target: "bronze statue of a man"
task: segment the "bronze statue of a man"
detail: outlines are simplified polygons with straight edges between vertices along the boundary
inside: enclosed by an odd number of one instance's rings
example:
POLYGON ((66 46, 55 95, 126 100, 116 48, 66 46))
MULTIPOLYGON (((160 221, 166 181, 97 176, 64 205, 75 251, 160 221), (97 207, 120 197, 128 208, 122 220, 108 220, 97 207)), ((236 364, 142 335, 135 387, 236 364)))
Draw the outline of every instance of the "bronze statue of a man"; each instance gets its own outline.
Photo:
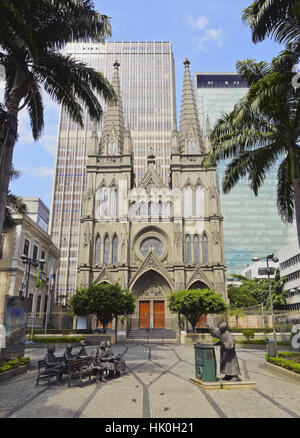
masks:
POLYGON ((214 328, 207 325, 212 336, 221 340, 213 345, 220 345, 220 373, 226 376, 221 380, 232 381, 238 381, 242 380, 237 376, 241 375, 241 374, 237 357, 235 350, 235 341, 233 336, 229 330, 226 322, 219 323, 218 329, 214 329, 214 328))
POLYGON ((106 350, 108 354, 108 355, 113 361, 115 365, 115 371, 118 376, 120 376, 126 368, 125 362, 120 354, 114 355, 114 354, 111 347, 111 343, 110 341, 106 341, 106 350))
POLYGON ((50 347, 47 349, 47 353, 44 358, 45 361, 46 371, 54 371, 56 374, 56 381, 58 385, 62 385, 62 379, 64 368, 64 364, 58 362, 56 357, 54 353, 55 351, 55 347, 53 346, 54 347, 50 347))
POLYGON ((96 380, 98 381, 96 382, 107 382, 107 381, 104 377, 104 372, 106 369, 105 362, 100 360, 102 359, 100 357, 100 352, 99 348, 95 348, 92 352, 91 356, 92 358, 92 363, 93 373, 97 376, 96 380))
POLYGON ((85 340, 81 340, 80 343, 79 349, 77 351, 76 357, 79 358, 87 357, 88 355, 88 354, 85 347, 86 347, 86 342, 85 340))

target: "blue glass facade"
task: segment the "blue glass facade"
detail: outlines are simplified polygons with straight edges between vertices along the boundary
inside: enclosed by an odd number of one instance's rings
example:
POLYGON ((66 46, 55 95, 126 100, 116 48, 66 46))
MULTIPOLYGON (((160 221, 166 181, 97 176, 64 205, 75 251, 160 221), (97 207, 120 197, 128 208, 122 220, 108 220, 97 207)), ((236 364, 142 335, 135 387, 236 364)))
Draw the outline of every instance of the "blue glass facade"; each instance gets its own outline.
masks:
MULTIPOLYGON (((231 273, 239 273, 243 268, 252 263, 252 257, 258 257, 265 256, 272 252, 277 253, 277 250, 296 239, 296 225, 289 226, 282 222, 277 210, 276 200, 277 180, 277 165, 272 169, 256 197, 250 189, 247 178, 243 178, 226 196, 222 192, 222 181, 226 165, 226 161, 218 163, 217 176, 218 186, 221 198, 222 213, 224 217, 224 240, 225 260, 227 268, 227 274, 229 278, 231 273)), ((207 115, 211 129, 222 113, 227 113, 231 111, 236 103, 247 93, 247 87, 236 73, 194 73, 194 80, 195 94, 198 107, 200 124, 203 130, 207 130, 207 115)))

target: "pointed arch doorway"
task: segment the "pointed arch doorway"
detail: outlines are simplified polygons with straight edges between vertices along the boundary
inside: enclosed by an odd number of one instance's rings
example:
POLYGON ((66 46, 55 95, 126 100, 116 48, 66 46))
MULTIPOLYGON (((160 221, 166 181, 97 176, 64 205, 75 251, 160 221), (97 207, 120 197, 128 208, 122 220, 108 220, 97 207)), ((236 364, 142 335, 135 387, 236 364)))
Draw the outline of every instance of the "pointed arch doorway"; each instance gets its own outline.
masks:
MULTIPOLYGON (((200 280, 197 280, 188 287, 188 290, 195 289, 211 289, 205 283, 200 280)), ((207 316, 206 314, 202 314, 196 324, 196 329, 206 328, 207 320, 207 316)))
POLYGON ((136 326, 141 329, 152 328, 162 329, 166 328, 166 316, 168 312, 166 307, 167 303, 166 298, 171 292, 170 286, 164 277, 154 270, 146 271, 141 277, 139 277, 132 288, 133 293, 136 297, 137 302, 135 319, 136 317, 136 326))

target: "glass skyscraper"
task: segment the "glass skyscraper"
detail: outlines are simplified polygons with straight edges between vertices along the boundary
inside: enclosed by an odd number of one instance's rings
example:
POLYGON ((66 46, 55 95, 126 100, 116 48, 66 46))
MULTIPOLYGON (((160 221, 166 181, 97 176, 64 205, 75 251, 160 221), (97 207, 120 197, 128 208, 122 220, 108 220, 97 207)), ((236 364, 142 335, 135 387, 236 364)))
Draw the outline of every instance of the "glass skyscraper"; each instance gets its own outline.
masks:
MULTIPOLYGON (((120 64, 119 71, 125 123, 130 129, 133 142, 135 183, 139 184, 147 170, 147 157, 151 150, 156 158, 156 168, 164 182, 168 182, 168 174, 170 163, 170 142, 171 132, 176 123, 176 108, 174 63, 171 42, 108 42, 104 44, 94 43, 69 43, 66 47, 66 54, 102 73, 110 82, 113 75, 113 64, 117 59, 120 64)), ((86 172, 85 167, 88 150, 92 146, 96 134, 99 139, 103 121, 96 126, 89 119, 86 111, 85 116, 84 130, 71 120, 65 110, 61 107, 59 126, 55 175, 53 184, 50 229, 54 244, 61 249, 61 261, 56 283, 58 296, 72 294, 76 283, 80 217, 82 199, 86 186, 86 172)), ((102 105, 105 112, 105 105, 102 100, 102 105)))
MULTIPOLYGON (((262 257, 272 252, 276 253, 278 249, 296 239, 296 225, 289 226, 283 223, 278 213, 276 202, 277 196, 277 170, 276 165, 268 175, 256 198, 249 186, 247 177, 243 178, 226 196, 222 192, 222 182, 227 161, 218 162, 217 171, 218 186, 221 198, 221 208, 224 219, 223 229, 224 233, 224 240, 225 260, 227 268, 227 278, 232 273, 239 273, 243 268, 252 263, 252 256, 262 257)), ((194 85, 201 127, 205 131, 212 129, 216 121, 222 114, 232 111, 234 106, 247 92, 247 86, 236 73, 194 73, 194 85)))

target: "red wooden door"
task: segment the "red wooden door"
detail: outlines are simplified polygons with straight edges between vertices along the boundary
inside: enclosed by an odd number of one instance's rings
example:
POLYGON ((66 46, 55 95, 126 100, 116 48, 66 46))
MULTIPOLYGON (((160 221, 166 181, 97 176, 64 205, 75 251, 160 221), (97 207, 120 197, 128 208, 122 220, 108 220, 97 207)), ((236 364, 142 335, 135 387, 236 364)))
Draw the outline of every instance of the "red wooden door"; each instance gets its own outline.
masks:
POLYGON ((149 328, 150 326, 150 301, 140 301, 139 304, 139 327, 142 328, 149 328))
POLYGON ((153 304, 153 322, 154 328, 164 328, 165 326, 165 302, 163 301, 154 301, 153 304))
MULTIPOLYGON (((99 319, 97 321, 97 328, 103 328, 103 326, 99 319)), ((112 321, 110 321, 107 326, 106 328, 112 328, 112 321)))
POLYGON ((204 314, 203 313, 196 324, 196 327, 199 328, 205 328, 207 323, 207 315, 204 314))

